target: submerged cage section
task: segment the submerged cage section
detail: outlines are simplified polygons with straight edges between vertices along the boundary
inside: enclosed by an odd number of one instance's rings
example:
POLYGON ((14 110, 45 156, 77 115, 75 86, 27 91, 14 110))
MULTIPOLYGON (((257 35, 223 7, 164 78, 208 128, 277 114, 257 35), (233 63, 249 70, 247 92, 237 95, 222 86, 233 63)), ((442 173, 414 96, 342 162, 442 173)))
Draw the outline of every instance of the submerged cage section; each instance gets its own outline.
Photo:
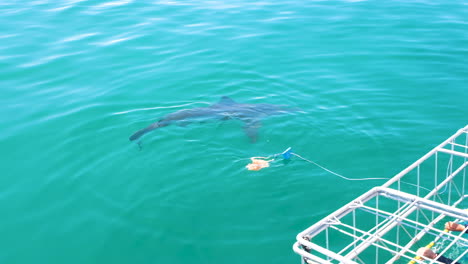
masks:
POLYGON ((466 182, 468 161, 468 126, 466 126, 381 186, 372 189, 297 235, 297 241, 292 248, 300 255, 303 263, 442 263, 435 260, 416 256, 417 249, 423 247, 431 248, 439 254, 461 263, 463 259, 468 260, 468 235, 464 236, 464 232, 448 232, 443 225, 448 221, 468 222, 468 198, 466 182))

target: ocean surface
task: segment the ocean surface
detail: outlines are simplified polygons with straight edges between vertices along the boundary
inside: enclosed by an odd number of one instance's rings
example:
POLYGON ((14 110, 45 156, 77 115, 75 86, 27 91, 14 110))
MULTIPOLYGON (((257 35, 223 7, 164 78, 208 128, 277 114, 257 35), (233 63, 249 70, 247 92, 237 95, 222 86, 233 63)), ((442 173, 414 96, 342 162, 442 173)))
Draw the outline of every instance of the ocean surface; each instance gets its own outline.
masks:
POLYGON ((92 0, 38 1, 7 1, 0 2, 0 173, 0 263, 192 263, 299 263, 300 258, 291 250, 296 234, 375 185, 383 184, 382 180, 350 182, 294 157, 288 162, 277 160, 261 171, 245 170, 250 157, 274 155, 292 146, 294 152, 348 178, 391 177, 468 123, 468 1, 299 1, 295 0, 261 1, 234 0, 101 1, 92 0), (216 121, 163 127, 142 137, 140 143, 129 141, 129 135, 170 113, 187 108, 206 107, 218 102, 223 95, 241 103, 286 105, 299 111, 263 118, 257 142, 251 143, 240 120, 216 121))

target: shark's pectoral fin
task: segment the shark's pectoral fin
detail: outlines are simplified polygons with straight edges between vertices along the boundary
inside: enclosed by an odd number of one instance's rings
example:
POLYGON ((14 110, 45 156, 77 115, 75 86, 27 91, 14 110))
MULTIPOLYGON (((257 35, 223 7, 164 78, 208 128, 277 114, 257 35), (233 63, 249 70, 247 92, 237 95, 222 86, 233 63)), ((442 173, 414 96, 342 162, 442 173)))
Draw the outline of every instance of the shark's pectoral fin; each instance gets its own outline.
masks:
POLYGON ((246 120, 245 123, 243 127, 246 134, 250 139, 252 143, 255 143, 257 141, 258 135, 258 129, 260 128, 261 124, 260 120, 246 120))

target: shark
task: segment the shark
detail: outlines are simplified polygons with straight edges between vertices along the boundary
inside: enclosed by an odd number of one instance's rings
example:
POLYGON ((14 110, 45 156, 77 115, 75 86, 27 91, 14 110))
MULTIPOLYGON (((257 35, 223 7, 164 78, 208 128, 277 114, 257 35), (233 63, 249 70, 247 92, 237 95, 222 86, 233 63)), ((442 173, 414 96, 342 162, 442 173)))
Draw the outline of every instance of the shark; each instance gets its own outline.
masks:
POLYGON ((267 116, 284 114, 295 110, 285 105, 277 105, 261 103, 259 104, 249 104, 239 103, 227 96, 223 96, 218 102, 206 107, 200 107, 180 110, 166 115, 158 121, 153 123, 146 127, 137 131, 129 137, 129 141, 134 141, 151 131, 174 124, 181 126, 185 126, 191 123, 202 121, 202 122, 211 120, 218 121, 223 121, 235 119, 240 120, 244 123, 243 128, 247 136, 250 138, 251 142, 256 142, 258 137, 258 130, 261 125, 261 120, 267 116))

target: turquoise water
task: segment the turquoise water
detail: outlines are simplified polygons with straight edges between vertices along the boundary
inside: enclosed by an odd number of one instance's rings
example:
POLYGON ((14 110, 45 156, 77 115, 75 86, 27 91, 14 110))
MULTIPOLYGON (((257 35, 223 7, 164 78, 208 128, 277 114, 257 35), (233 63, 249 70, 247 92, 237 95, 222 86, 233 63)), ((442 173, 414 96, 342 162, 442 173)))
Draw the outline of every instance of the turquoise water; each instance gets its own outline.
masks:
POLYGON ((275 162, 270 168, 255 172, 245 170, 249 157, 279 153, 291 145, 295 152, 348 177, 391 177, 467 123, 468 69, 468 4, 462 1, 235 1, 60 1, 6 1, 0 2, 0 86, 2 90, 0 114, 1 188, 0 263, 299 263, 300 259, 291 249, 296 234, 356 196, 382 181, 348 182, 296 158, 289 163, 275 162), (171 112, 187 108, 207 106, 218 101, 221 96, 228 96, 241 103, 285 104, 302 111, 264 119, 257 143, 252 144, 242 130, 241 121, 211 122, 183 127, 169 126, 148 134, 142 140, 142 149, 127 139, 131 134, 171 112))

